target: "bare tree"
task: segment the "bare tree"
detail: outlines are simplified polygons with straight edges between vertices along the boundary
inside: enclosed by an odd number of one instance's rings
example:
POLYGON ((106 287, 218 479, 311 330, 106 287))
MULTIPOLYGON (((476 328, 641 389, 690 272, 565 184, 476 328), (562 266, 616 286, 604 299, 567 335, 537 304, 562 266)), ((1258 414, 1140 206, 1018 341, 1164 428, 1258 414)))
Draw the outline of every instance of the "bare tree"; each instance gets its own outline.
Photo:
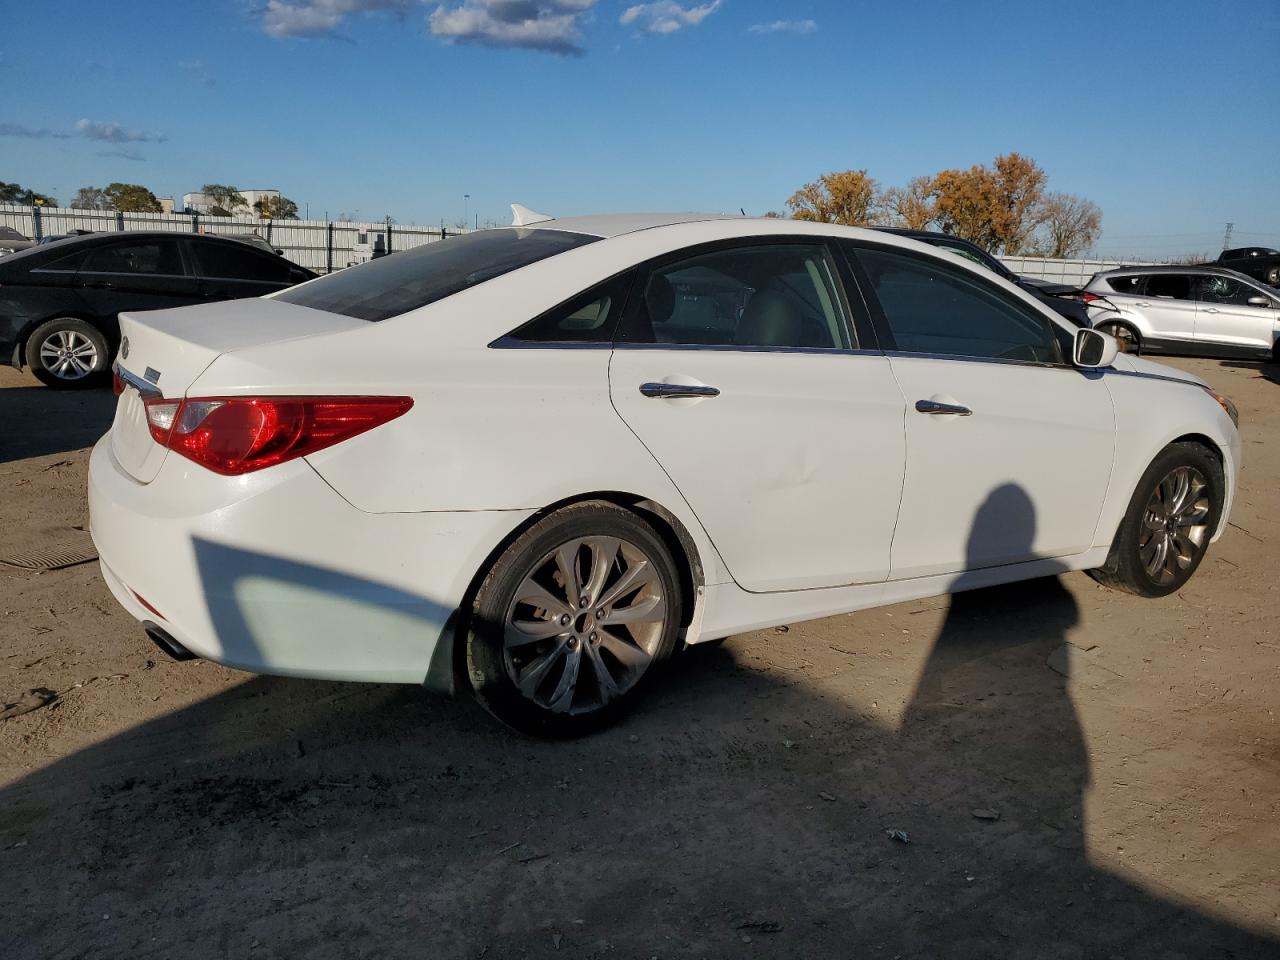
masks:
POLYGON ((1056 258, 1066 258, 1075 256, 1091 248, 1097 240, 1101 232, 1102 212, 1096 203, 1078 196, 1062 193, 1050 193, 1044 197, 1041 213, 1043 217, 1046 255, 1056 258))
POLYGON ((106 210, 111 209, 111 204, 104 190, 93 186, 81 187, 70 202, 70 207, 79 209, 100 210, 106 210))

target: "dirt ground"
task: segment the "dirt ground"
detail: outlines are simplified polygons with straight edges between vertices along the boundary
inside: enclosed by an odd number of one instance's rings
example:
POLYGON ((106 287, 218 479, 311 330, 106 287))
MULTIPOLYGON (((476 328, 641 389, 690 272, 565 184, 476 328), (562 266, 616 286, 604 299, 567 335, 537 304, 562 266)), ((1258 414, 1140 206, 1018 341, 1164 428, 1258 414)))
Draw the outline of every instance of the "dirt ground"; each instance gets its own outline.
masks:
MULTIPOLYGON (((1232 527, 1182 593, 1158 602, 1111 593, 1080 573, 750 634, 680 657, 646 703, 619 727, 577 743, 530 742, 497 725, 468 702, 439 700, 421 689, 257 678, 207 663, 173 663, 111 599, 93 563, 39 574, 0 564, 0 710, 34 687, 58 693, 52 704, 0 722, 0 957, 617 958, 785 957, 1182 958, 1280 957, 1280 407, 1280 371, 1256 364, 1179 360, 1239 403, 1246 456, 1232 527)), ((110 423, 111 393, 56 393, 9 369, 0 369, 0 552, 69 535, 88 522, 83 494, 89 445, 110 423)))

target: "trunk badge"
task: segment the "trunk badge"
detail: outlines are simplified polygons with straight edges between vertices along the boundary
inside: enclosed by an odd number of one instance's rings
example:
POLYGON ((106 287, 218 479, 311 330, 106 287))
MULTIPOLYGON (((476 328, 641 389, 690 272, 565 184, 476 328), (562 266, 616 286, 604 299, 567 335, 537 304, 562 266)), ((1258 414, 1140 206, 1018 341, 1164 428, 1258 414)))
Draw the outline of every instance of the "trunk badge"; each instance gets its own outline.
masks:
POLYGON ((129 352, 129 340, 126 335, 121 341, 120 350, 120 355, 122 359, 127 359, 129 352))
POLYGON ((144 376, 147 381, 153 384, 158 384, 161 375, 160 372, 148 366, 145 370, 144 376))

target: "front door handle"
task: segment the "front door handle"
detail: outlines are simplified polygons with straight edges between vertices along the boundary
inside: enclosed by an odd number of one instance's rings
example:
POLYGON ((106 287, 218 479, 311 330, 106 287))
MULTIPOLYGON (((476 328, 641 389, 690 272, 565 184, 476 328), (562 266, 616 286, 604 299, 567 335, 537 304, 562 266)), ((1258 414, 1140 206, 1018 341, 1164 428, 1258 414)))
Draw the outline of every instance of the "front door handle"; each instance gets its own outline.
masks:
POLYGON ((1218 314, 1220 311, 1216 308, 1209 307, 1211 308, 1205 308, 1204 311, 1205 313, 1214 314, 1218 314))
POLYGON ((972 409, 959 404, 946 403, 930 400, 918 400, 915 405, 916 412, 934 415, 949 415, 972 416, 972 409))
POLYGON ((640 385, 639 390, 642 395, 649 398, 712 398, 720 395, 720 390, 712 386, 662 383, 658 382, 651 382, 640 385))

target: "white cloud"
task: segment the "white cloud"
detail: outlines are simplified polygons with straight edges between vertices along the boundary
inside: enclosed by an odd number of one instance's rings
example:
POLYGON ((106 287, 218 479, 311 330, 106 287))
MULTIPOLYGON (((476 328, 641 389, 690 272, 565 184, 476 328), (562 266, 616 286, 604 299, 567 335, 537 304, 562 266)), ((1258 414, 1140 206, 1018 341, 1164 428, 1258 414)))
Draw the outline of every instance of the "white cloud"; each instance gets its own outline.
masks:
POLYGON ((433 35, 452 42, 474 43, 487 46, 524 48, 564 55, 581 55, 581 24, 597 0, 464 0, 455 6, 440 5, 429 17, 429 29, 433 35))
POLYGON ((75 126, 83 138, 99 141, 114 143, 145 142, 163 142, 167 138, 161 133, 132 130, 125 128, 117 122, 95 121, 87 119, 80 119, 75 126))
POLYGON ((717 0, 699 5, 686 7, 674 0, 656 0, 656 2, 637 4, 626 9, 619 20, 624 26, 639 22, 641 27, 651 33, 666 34, 674 33, 686 26, 697 26, 720 7, 722 0, 717 0))
POLYGON ((69 139, 73 134, 60 131, 56 131, 45 128, 33 128, 18 124, 6 122, 0 122, 0 136, 33 139, 69 139))
POLYGON ((770 23, 761 23, 752 25, 748 28, 751 33, 766 34, 788 32, 802 34, 814 33, 818 28, 818 24, 811 19, 803 20, 777 20, 770 23))
POLYGON ((353 14, 386 11, 406 13, 415 5, 416 0, 293 0, 268 0, 262 15, 262 29, 275 38, 325 36, 333 33, 344 20, 353 14))

